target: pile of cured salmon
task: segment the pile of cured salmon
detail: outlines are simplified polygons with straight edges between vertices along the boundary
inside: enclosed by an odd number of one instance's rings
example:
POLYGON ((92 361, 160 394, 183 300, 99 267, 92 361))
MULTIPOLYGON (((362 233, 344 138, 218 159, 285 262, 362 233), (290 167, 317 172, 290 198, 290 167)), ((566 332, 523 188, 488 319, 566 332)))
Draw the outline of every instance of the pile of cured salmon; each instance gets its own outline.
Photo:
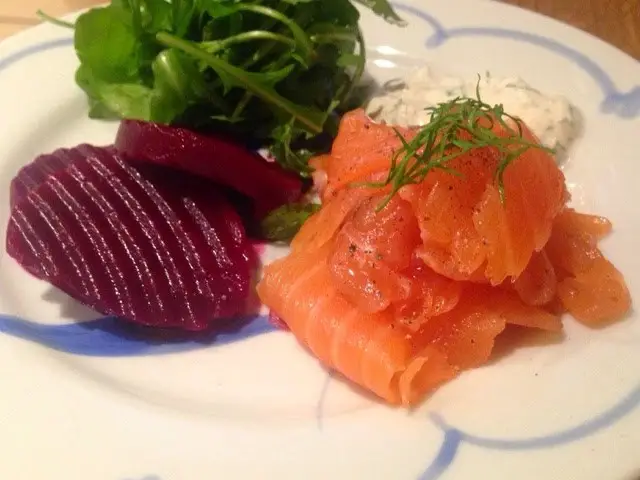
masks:
MULTIPOLYGON (((631 305, 630 295, 620 272, 600 253, 597 242, 612 229, 608 219, 578 213, 566 205, 569 199, 564 177, 550 154, 532 147, 513 161, 504 172, 502 198, 494 176, 501 156, 494 147, 480 147, 452 160, 447 166, 460 175, 441 170, 431 171, 421 183, 404 186, 383 209, 378 208, 390 190, 362 184, 386 179, 393 155, 403 144, 392 127, 372 122, 360 109, 345 115, 330 154, 313 159, 316 186, 321 192, 323 207, 304 224, 292 243, 290 255, 267 266, 257 290, 261 299, 322 363, 392 404, 413 405, 442 383, 456 376, 461 370, 479 366, 488 360, 496 337, 510 324, 551 331, 562 330, 561 314, 566 312, 590 327, 623 317, 631 305)), ((398 132, 408 139, 417 132, 406 128, 398 132)), ((493 132, 507 135, 497 121, 493 132)), ((523 125, 523 137, 536 140, 523 125)))

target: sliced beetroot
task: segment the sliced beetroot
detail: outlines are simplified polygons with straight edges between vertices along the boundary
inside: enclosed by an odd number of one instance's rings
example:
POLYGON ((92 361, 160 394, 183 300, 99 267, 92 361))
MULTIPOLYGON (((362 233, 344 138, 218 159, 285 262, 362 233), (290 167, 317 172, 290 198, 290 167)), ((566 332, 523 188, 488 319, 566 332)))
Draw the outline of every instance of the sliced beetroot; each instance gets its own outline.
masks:
POLYGON ((206 329, 213 320, 246 313, 255 263, 255 255, 239 217, 227 200, 210 183, 189 175, 156 167, 137 170, 117 156, 112 150, 84 145, 71 149, 63 149, 38 159, 38 172, 52 171, 47 178, 33 182, 29 191, 22 179, 7 231, 6 246, 8 254, 35 276, 49 282, 83 303, 104 314, 122 317, 141 324, 197 330, 206 329))
POLYGON ((234 189, 253 199, 255 212, 260 217, 279 206, 296 201, 301 196, 302 182, 298 177, 285 171, 275 163, 267 161, 260 155, 224 138, 198 133, 187 129, 133 120, 123 120, 120 125, 115 144, 117 151, 126 159, 133 162, 149 162, 193 173, 234 189))
MULTIPOLYGON (((61 170, 64 170, 74 157, 83 156, 78 152, 67 149, 60 149, 48 154, 40 155, 30 163, 22 167, 11 181, 10 188, 10 209, 16 204, 32 190, 36 188, 53 174, 61 170)), ((115 148, 111 145, 103 148, 108 152, 115 153, 115 148)))
POLYGON ((32 190, 47 179, 52 174, 65 168, 70 161, 70 157, 59 150, 49 155, 41 155, 29 164, 21 168, 10 184, 10 207, 12 208, 16 204, 32 190))

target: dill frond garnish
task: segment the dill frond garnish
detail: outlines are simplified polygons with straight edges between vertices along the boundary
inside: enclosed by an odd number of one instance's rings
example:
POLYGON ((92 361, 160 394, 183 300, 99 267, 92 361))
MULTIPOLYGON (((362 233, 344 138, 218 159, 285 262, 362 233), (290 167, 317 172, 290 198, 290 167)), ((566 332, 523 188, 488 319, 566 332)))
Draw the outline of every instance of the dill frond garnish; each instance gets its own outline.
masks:
POLYGON ((498 151, 500 158, 495 174, 501 199, 505 201, 503 176, 505 169, 518 157, 531 148, 538 148, 553 154, 554 150, 527 140, 523 136, 521 120, 505 112, 502 104, 492 105, 483 102, 480 93, 480 77, 476 89, 476 98, 458 97, 427 109, 430 113, 430 121, 409 141, 396 129, 396 133, 403 145, 394 153, 387 178, 382 182, 366 184, 372 187, 383 187, 392 186, 390 192, 378 208, 382 209, 401 188, 407 185, 421 183, 432 170, 441 170, 454 175, 462 175, 448 166, 451 161, 477 148, 492 147, 498 151), (497 122, 506 133, 498 135, 493 130, 497 122), (461 137, 462 132, 469 134, 461 137))

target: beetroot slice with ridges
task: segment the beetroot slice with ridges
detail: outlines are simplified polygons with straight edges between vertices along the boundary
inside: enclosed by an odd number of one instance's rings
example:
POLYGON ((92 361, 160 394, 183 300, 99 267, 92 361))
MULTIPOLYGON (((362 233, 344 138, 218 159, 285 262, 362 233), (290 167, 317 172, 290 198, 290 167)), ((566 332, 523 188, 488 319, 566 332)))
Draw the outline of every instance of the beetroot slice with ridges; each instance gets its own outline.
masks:
POLYGON ((10 207, 12 208, 33 189, 43 182, 52 174, 66 167, 70 159, 64 155, 59 155, 60 151, 56 151, 49 155, 43 155, 38 157, 29 164, 21 168, 10 184, 10 207))
MULTIPOLYGON (((41 177, 13 208, 7 232, 6 251, 30 273, 51 283, 79 301, 104 314, 122 317, 141 324, 195 330, 206 329, 214 319, 228 318, 245 313, 256 259, 239 217, 227 200, 210 183, 189 175, 156 167, 137 170, 108 149, 82 145, 73 149, 58 150, 50 156, 52 173, 43 182, 41 177), (57 168, 61 161, 67 166, 62 169, 57 168)), ((39 157, 39 171, 46 171, 46 157, 39 157)))
POLYGON ((127 160, 133 162, 148 162, 186 171, 212 180, 222 185, 230 187, 252 199, 256 215, 261 216, 282 205, 296 201, 300 198, 303 184, 297 176, 285 171, 275 163, 268 162, 260 155, 224 138, 203 134, 179 127, 168 126, 133 120, 123 120, 120 125, 115 144, 117 151, 127 160))
MULTIPOLYGON (((30 163, 22 167, 11 181, 10 188, 10 208, 17 204, 21 199, 27 196, 30 191, 36 188, 53 174, 61 170, 64 170, 73 159, 69 154, 70 150, 66 149, 59 149, 49 154, 41 155, 30 163)), ((113 146, 103 147, 110 152, 116 152, 113 146)))

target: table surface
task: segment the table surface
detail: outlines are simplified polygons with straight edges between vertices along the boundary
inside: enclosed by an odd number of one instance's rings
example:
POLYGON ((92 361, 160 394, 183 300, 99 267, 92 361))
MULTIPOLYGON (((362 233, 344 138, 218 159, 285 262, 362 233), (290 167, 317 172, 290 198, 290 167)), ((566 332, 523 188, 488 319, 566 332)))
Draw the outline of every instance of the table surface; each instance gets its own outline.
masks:
MULTIPOLYGON (((640 60, 640 9, 637 0, 502 0, 509 3, 533 10, 565 22, 594 34, 640 60)), ((38 22, 34 12, 39 8, 52 15, 60 15, 102 2, 102 0, 22 0, 14 2, 6 0, 0 7, 0 39, 38 22)))

